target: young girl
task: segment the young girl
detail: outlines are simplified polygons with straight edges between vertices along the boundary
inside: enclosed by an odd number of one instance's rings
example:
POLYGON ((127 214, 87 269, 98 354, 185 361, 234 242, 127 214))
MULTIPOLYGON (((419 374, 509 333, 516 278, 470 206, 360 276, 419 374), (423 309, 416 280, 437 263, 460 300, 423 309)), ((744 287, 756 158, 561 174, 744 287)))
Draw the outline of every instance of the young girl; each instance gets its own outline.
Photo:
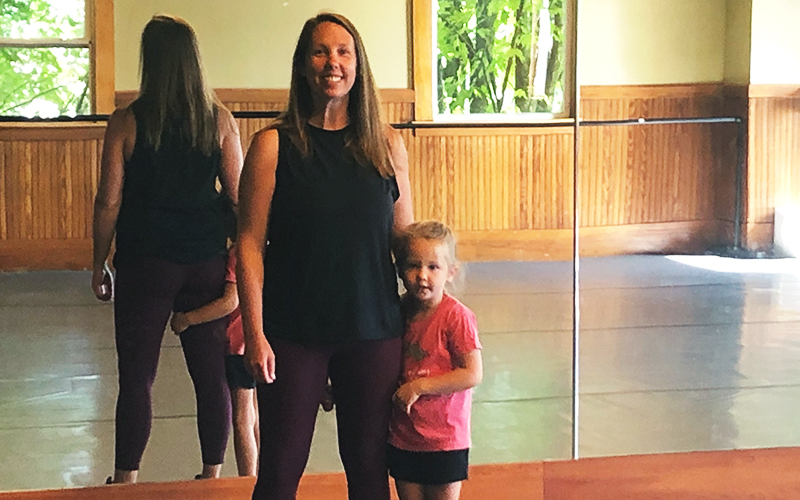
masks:
POLYGON ((407 291, 402 300, 406 324, 401 385, 394 395, 395 406, 390 427, 388 462, 390 474, 394 479, 400 500, 455 500, 459 498, 462 480, 467 479, 470 438, 471 389, 482 380, 482 363, 475 316, 466 306, 445 292, 445 286, 452 281, 457 272, 454 237, 447 227, 436 221, 412 223, 399 237, 395 251, 402 280, 407 291))
POLYGON ((243 359, 244 343, 241 316, 235 276, 236 258, 235 245, 229 249, 226 277, 225 291, 222 297, 199 308, 186 312, 174 312, 170 324, 175 334, 181 334, 190 327, 230 315, 227 330, 227 340, 228 348, 225 360, 226 375, 231 394, 234 437, 234 447, 238 472, 239 476, 256 476, 257 466, 259 428, 254 378, 245 370, 243 359))

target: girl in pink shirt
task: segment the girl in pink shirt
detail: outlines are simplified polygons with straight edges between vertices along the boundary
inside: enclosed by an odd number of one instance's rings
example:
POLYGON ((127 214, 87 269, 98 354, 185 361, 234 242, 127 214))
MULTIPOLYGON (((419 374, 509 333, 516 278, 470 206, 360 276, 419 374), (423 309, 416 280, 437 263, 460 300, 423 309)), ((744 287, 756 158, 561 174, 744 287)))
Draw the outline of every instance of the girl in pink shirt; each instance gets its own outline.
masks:
POLYGON ((391 420, 388 453, 389 474, 394 478, 400 500, 455 500, 459 498, 462 480, 467 479, 470 430, 471 389, 482 380, 482 363, 475 316, 466 306, 445 292, 445 286, 452 282, 457 272, 454 237, 447 227, 436 221, 414 223, 407 227, 398 240, 395 251, 402 280, 407 291, 402 301, 406 324, 401 385, 394 395, 395 406, 391 420))

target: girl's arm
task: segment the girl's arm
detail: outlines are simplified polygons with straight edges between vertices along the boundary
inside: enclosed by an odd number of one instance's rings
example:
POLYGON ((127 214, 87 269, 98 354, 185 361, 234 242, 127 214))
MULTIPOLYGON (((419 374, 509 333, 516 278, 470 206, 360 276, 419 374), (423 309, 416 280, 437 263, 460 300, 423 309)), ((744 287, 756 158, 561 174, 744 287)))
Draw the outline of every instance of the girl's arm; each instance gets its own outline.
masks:
POLYGON ((475 349, 465 354, 454 357, 457 367, 451 371, 435 377, 423 377, 403 384, 395 393, 394 397, 395 403, 407 413, 409 413, 412 405, 423 395, 445 395, 471 388, 479 384, 482 379, 482 359, 480 349, 475 349))
POLYGON ((173 313, 170 323, 171 328, 175 334, 179 334, 191 326, 200 324, 215 320, 226 316, 233 312, 239 304, 239 301, 236 284, 231 282, 226 282, 223 296, 205 305, 193 310, 186 312, 177 312, 173 313))
POLYGON ((242 168, 243 158, 242 148, 238 126, 230 111, 226 108, 220 105, 218 108, 219 135, 220 139, 221 154, 220 180, 224 191, 230 199, 235 210, 238 214, 238 202, 239 182, 242 168))
POLYGON ((260 131, 255 135, 245 158, 240 187, 240 206, 238 222, 238 258, 236 271, 245 342, 245 362, 252 376, 259 382, 272 383, 275 378, 275 356, 264 334, 263 327, 263 310, 262 306, 264 275, 263 259, 266 242, 268 216, 275 185, 275 176, 278 160, 279 139, 277 130, 270 129, 260 131))
POLYGON ((390 152, 400 195, 394 205, 394 211, 393 232, 395 236, 407 226, 414 221, 409 174, 408 154, 401 134, 392 127, 387 127, 387 132, 390 152))
POLYGON ((116 109, 109 119, 105 134, 101 162, 100 179, 94 205, 93 222, 93 264, 92 289, 98 299, 108 301, 112 295, 111 277, 106 262, 115 232, 115 228, 121 204, 124 173, 125 154, 129 155, 135 135, 135 120, 131 111, 127 109, 116 109))

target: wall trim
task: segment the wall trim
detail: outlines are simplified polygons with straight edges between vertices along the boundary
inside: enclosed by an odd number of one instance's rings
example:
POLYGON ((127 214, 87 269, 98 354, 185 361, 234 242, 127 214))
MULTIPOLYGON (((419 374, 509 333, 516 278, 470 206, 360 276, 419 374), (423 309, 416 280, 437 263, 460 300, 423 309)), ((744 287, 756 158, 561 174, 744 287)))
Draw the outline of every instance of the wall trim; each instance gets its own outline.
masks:
MULTIPOLYGON (((699 253, 719 245, 728 231, 729 222, 714 220, 623 225, 596 227, 581 227, 579 232, 581 256, 585 257, 649 253, 699 253)), ((521 260, 565 261, 572 259, 572 241, 573 233, 571 229, 456 231, 459 247, 459 259, 466 261, 521 260)))
POLYGON ((581 86, 581 99, 637 99, 660 98, 687 98, 705 96, 714 96, 719 95, 723 87, 722 83, 713 82, 707 83, 668 84, 660 85, 621 85, 581 86))
POLYGON ((800 98, 800 84, 757 84, 749 86, 749 98, 800 98))

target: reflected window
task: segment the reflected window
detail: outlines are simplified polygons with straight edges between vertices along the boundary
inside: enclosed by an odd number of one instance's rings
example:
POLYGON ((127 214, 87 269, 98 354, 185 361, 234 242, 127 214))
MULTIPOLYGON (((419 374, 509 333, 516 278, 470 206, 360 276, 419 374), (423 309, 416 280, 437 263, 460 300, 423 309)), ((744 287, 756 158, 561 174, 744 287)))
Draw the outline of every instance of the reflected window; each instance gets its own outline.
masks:
POLYGON ((66 115, 86 114, 90 112, 92 99, 90 41, 86 23, 86 0, 1 0, 0 5, 0 115, 18 115, 30 117, 51 117, 66 115))

